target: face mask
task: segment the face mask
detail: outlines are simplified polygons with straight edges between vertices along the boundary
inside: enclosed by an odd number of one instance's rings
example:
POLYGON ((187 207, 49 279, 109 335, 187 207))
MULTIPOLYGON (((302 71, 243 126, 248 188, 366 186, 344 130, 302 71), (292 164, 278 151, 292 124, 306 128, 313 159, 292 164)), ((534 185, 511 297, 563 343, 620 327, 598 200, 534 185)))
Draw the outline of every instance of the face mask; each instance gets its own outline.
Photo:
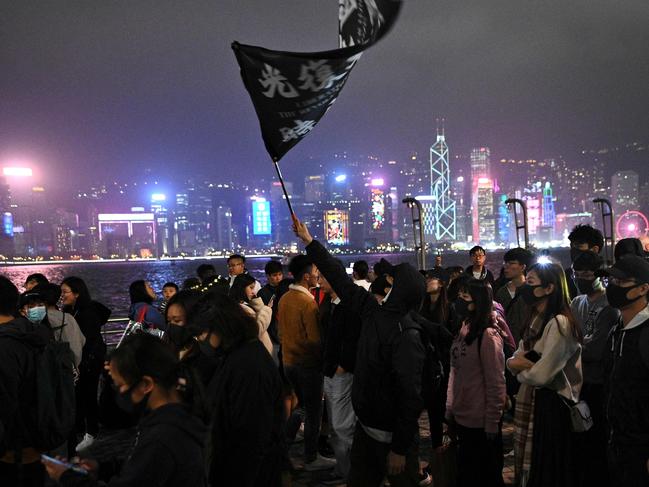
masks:
POLYGON ((454 302, 455 308, 455 310, 458 316, 462 318, 467 317, 470 313, 469 306, 471 303, 461 298, 457 298, 454 302))
POLYGON ((627 297, 628 292, 633 289, 642 285, 642 283, 629 287, 623 287, 609 283, 606 289, 606 296, 609 303, 613 308, 621 309, 625 308, 639 299, 644 295, 638 296, 632 300, 627 297))
POLYGON ((169 325, 166 334, 171 342, 178 348, 182 348, 193 339, 194 336, 191 330, 190 330, 185 326, 169 325))
POLYGON ((138 384, 137 382, 134 386, 129 387, 127 391, 118 393, 115 398, 115 402, 118 407, 128 414, 133 416, 140 417, 145 413, 150 393, 147 393, 139 403, 134 403, 131 396, 134 389, 138 384))
POLYGON ((570 248, 570 252, 571 262, 574 262, 581 254, 585 252, 586 251, 575 248, 570 248))
POLYGON ((36 306, 38 307, 29 308, 27 311, 27 319, 33 323, 40 323, 45 317, 47 313, 45 306, 36 306))
POLYGON ((598 278, 593 280, 587 279, 578 278, 574 278, 573 281, 578 289, 580 294, 584 294, 588 295, 598 290, 600 282, 598 278))
POLYGON ((199 341, 199 349, 201 353, 202 354, 208 357, 212 357, 212 358, 217 356, 218 349, 213 348, 209 343, 209 335, 205 340, 199 341))
POLYGON ((532 286, 528 284, 525 284, 518 289, 519 296, 525 303, 531 306, 546 297, 546 296, 537 297, 534 293, 535 288, 544 287, 541 285, 532 286))

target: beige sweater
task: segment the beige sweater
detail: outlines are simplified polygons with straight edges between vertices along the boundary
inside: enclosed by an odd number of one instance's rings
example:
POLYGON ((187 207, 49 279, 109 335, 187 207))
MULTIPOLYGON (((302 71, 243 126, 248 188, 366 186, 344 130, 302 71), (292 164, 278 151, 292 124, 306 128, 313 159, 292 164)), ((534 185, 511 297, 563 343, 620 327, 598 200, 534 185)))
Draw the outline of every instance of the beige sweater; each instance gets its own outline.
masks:
POLYGON ((255 318, 259 329, 259 339, 272 356, 273 345, 267 331, 272 319, 272 309, 264 304, 261 298, 257 297, 251 300, 249 304, 243 303, 242 308, 251 316, 255 318))

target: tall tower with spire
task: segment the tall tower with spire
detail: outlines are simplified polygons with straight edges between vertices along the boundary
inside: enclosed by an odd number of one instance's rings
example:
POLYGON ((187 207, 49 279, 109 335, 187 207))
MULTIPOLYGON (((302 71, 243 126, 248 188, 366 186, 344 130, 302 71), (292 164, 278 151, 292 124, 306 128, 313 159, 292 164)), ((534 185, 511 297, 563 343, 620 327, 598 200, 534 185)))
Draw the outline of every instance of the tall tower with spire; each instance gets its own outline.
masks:
POLYGON ((444 120, 442 119, 441 131, 440 128, 439 118, 437 121, 437 139, 430 149, 430 167, 431 193, 434 203, 435 237, 437 241, 450 240, 456 240, 456 205, 451 196, 450 180, 449 157, 449 150, 445 138, 444 120))

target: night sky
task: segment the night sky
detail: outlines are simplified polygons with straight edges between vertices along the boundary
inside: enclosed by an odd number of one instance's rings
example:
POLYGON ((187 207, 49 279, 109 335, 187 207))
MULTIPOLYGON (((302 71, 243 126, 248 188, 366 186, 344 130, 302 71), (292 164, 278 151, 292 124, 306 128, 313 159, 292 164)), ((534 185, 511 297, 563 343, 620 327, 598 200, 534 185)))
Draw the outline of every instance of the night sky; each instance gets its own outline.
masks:
MULTIPOLYGON (((50 1, 4 0, 0 12, 0 165, 23 161, 41 166, 52 183, 71 185, 119 174, 124 178, 146 166, 164 171, 235 175, 238 171, 254 169, 273 174, 251 103, 244 89, 230 45, 233 40, 282 50, 313 51, 337 48, 337 2, 321 0, 121 0, 50 1)), ((445 117, 451 152, 467 152, 472 146, 489 145, 496 157, 542 157, 649 138, 649 2, 645 0, 409 0, 391 33, 363 56, 334 107, 311 134, 284 158, 292 164, 313 156, 325 158, 337 151, 373 153, 386 158, 403 159, 411 149, 426 152, 434 137, 434 118, 445 117)))

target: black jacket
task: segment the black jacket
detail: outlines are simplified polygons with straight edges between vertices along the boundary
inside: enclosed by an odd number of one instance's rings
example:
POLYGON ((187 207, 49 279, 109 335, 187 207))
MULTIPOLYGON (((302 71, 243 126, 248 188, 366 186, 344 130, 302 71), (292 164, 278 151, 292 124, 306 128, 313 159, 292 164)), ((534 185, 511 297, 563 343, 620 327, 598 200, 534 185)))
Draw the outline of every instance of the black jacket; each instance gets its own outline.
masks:
POLYGON ((99 302, 93 301, 88 303, 76 306, 72 309, 66 311, 74 316, 86 340, 86 342, 83 348, 82 362, 103 362, 106 348, 103 338, 101 334, 101 329, 106 323, 111 314, 111 310, 99 302))
POLYGON ((36 395, 36 380, 34 354, 36 348, 44 347, 50 338, 51 331, 46 327, 35 325, 23 318, 18 318, 10 322, 0 325, 0 457, 5 450, 14 451, 17 447, 24 448, 33 447, 34 443, 32 439, 35 435, 34 426, 36 395))
MULTIPOLYGON (((138 426, 138 431, 133 449, 123 466, 120 473, 109 481, 108 487, 146 487, 151 486, 159 487, 206 486, 203 451, 206 428, 200 420, 188 412, 185 406, 176 403, 159 407, 142 418, 138 426)), ((64 486, 77 487, 90 487, 99 485, 97 481, 87 476, 82 476, 68 470, 61 476, 60 484, 64 486)))
POLYGON ((322 321, 324 341, 323 364, 323 374, 328 377, 333 377, 339 365, 347 372, 354 373, 356 356, 361 329, 361 317, 348 307, 350 306, 342 301, 335 306, 328 297, 319 309, 322 321))
POLYGON ((404 455, 415 441, 418 430, 418 419, 423 407, 421 384, 425 352, 419 332, 415 329, 402 327, 401 323, 410 310, 418 308, 424 296, 425 284, 423 276, 410 264, 401 264, 394 267, 394 284, 385 304, 379 305, 374 296, 363 288, 354 284, 340 265, 319 242, 314 240, 306 249, 308 254, 344 303, 361 317, 362 325, 357 354, 352 392, 352 400, 355 413, 362 425, 392 433, 391 451, 404 455))
POLYGON ((610 441, 617 446, 640 447, 649 452, 649 319, 631 328, 623 328, 620 320, 609 337, 608 347, 609 353, 607 360, 608 385, 607 390, 608 394, 606 410, 609 425, 610 441))
POLYGON ((279 465, 282 458, 283 444, 283 417, 282 384, 278 370, 267 350, 258 340, 253 340, 227 353, 210 384, 208 391, 213 414, 210 434, 211 450, 208 460, 210 485, 221 487, 267 487, 274 487, 280 483, 279 465))
MULTIPOLYGON (((482 279, 489 283, 492 287, 493 288, 495 284, 495 280, 493 274, 490 270, 485 267, 483 269, 482 275, 480 279, 482 279)), ((473 266, 468 266, 465 270, 465 274, 469 275, 470 277, 474 277, 473 274, 473 266)), ((495 294, 495 289, 494 292, 495 294)))

